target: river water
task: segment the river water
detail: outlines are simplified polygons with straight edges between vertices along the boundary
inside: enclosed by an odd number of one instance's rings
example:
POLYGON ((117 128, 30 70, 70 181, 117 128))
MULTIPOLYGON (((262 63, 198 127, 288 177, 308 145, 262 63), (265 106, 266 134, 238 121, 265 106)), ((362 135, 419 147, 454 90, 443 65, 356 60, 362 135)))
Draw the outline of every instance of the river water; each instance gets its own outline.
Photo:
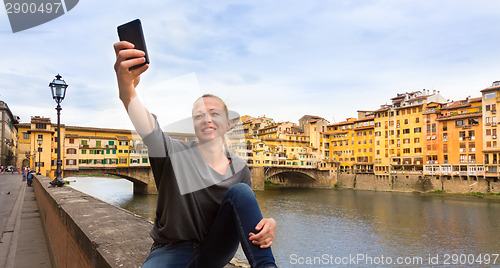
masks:
MULTIPOLYGON (((431 195, 412 193, 402 193, 323 189, 294 189, 266 188, 265 192, 255 192, 265 218, 273 217, 278 223, 273 251, 280 267, 336 267, 347 266, 354 267, 372 265, 388 267, 401 266, 426 267, 437 265, 441 267, 500 267, 500 199, 479 198, 471 196, 451 195, 431 195)), ((66 180, 75 180, 70 186, 117 206, 124 208, 152 221, 155 213, 156 195, 134 195, 132 183, 124 179, 85 177, 73 177, 66 180)))

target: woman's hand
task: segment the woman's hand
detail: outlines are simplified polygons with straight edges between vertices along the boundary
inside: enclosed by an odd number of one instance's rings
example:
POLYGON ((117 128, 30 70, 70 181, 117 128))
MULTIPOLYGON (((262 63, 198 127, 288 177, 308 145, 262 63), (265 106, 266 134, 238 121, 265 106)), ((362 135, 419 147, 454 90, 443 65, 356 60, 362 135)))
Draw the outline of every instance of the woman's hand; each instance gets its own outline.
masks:
POLYGON ((259 222, 255 228, 256 231, 261 231, 256 234, 254 233, 250 233, 249 236, 249 240, 251 240, 254 245, 259 245, 261 249, 262 248, 266 248, 270 247, 273 243, 275 230, 277 225, 275 220, 272 218, 264 218, 259 222))
POLYGON ((139 68, 129 71, 129 68, 145 62, 145 52, 135 49, 132 43, 125 41, 114 43, 114 47, 116 55, 116 61, 114 67, 117 76, 119 91, 119 96, 126 108, 136 94, 135 88, 139 83, 140 79, 140 75, 148 69, 149 65, 147 64, 139 68))

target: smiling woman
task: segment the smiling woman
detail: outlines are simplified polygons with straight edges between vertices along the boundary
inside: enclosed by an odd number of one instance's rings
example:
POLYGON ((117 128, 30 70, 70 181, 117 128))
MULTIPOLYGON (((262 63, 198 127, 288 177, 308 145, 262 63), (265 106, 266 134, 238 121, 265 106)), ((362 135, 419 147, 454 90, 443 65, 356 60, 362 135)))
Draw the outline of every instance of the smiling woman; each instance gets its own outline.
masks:
POLYGON ((142 267, 222 267, 226 265, 233 257, 240 243, 252 267, 277 267, 270 247, 274 240, 275 220, 271 218, 263 218, 255 196, 250 187, 251 183, 250 171, 245 161, 225 149, 224 138, 230 127, 230 123, 227 106, 221 99, 213 95, 204 95, 195 102, 192 110, 193 124, 197 141, 183 142, 173 139, 162 131, 156 119, 142 104, 137 97, 135 89, 139 83, 139 76, 149 68, 148 64, 130 71, 130 67, 144 62, 144 52, 135 49, 131 43, 123 41, 114 45, 116 56, 115 70, 117 75, 120 97, 129 114, 132 122, 148 147, 151 166, 158 192, 156 215, 153 228, 150 233, 154 241, 150 254, 142 267))

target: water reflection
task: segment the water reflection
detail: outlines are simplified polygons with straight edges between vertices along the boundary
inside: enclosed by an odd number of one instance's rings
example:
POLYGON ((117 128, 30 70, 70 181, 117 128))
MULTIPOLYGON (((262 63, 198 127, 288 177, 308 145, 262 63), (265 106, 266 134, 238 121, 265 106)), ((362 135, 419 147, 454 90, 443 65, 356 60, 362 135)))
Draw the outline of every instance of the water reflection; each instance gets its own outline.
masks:
MULTIPOLYGON (((320 257, 324 254, 341 257, 359 254, 374 256, 406 257, 411 256, 423 257, 426 261, 430 254, 462 254, 499 253, 500 241, 500 200, 448 195, 443 196, 408 193, 400 193, 342 190, 308 189, 279 189, 268 188, 264 192, 255 192, 265 218, 274 217, 278 223, 275 243, 272 248, 281 267, 291 267, 291 255, 306 257, 320 257)), ((95 196, 105 201, 129 210, 150 220, 154 218, 156 199, 155 195, 132 195, 132 183, 118 179, 77 177, 75 182, 71 186, 95 196)))

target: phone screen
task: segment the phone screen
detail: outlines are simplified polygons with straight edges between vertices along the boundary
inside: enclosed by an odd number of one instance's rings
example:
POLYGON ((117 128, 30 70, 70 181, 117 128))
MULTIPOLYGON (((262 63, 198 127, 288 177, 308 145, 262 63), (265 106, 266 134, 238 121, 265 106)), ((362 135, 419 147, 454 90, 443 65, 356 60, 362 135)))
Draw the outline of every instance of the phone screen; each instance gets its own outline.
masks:
POLYGON ((130 42, 135 45, 135 49, 141 50, 145 52, 145 57, 146 61, 144 63, 128 68, 131 70, 138 68, 146 64, 150 64, 148 53, 146 47, 141 21, 138 19, 134 20, 119 26, 117 28, 120 41, 126 41, 130 42))

